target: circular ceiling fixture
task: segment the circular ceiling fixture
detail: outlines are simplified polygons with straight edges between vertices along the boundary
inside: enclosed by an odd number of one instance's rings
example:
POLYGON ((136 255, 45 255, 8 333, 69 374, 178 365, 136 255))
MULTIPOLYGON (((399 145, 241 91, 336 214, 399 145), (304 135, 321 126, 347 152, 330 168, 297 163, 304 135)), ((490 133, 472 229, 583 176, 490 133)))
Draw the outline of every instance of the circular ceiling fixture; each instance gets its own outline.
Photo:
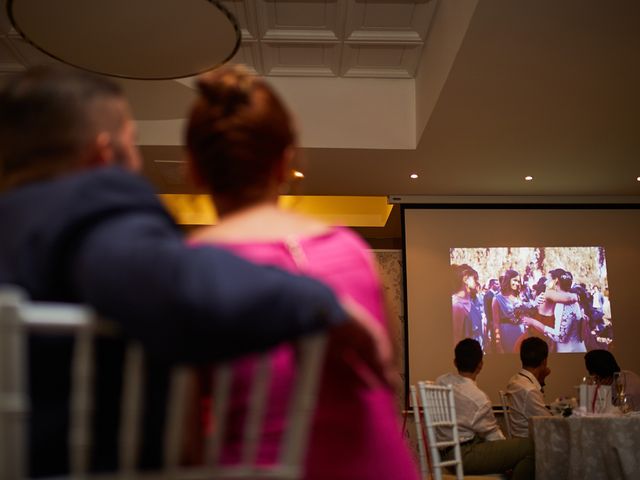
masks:
POLYGON ((241 34, 235 18, 218 0, 113 0, 106 1, 88 0, 7 0, 7 13, 14 28, 30 43, 48 55, 64 63, 89 71, 106 75, 134 79, 161 80, 193 76, 221 65, 233 57, 240 46, 241 34))

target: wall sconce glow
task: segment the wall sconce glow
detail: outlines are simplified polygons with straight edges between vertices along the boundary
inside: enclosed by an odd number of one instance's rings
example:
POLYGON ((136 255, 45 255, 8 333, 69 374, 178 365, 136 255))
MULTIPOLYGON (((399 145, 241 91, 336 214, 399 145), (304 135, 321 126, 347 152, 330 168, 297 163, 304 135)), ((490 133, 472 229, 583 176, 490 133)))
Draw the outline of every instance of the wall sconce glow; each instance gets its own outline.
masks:
POLYGON ((525 180, 528 181, 532 181, 533 179, 533 177, 528 175, 529 176, 525 176, 525 180))
POLYGON ((296 170, 293 170, 293 176, 296 178, 304 178, 304 174, 300 171, 296 170))
POLYGON ((415 179, 419 178, 418 177, 418 174, 414 173, 410 175, 410 178, 415 179))
POLYGON ((636 180, 639 182, 640 182, 640 175, 639 178, 638 176, 636 180))

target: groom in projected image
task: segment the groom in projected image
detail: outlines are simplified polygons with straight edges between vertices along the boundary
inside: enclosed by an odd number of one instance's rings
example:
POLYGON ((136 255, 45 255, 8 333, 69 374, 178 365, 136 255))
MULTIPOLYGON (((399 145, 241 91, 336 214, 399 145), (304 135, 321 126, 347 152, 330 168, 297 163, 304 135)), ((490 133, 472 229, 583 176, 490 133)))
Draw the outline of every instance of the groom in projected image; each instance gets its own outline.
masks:
POLYGON ((500 284, 497 278, 492 278, 488 281, 487 290, 484 295, 483 300, 484 311, 486 320, 486 338, 487 340, 484 344, 484 350, 486 351, 495 352, 497 339, 496 330, 499 326, 493 323, 492 306, 493 299, 500 289, 500 284))
POLYGON ((453 283, 452 308, 453 324, 453 335, 454 343, 464 338, 472 338, 478 341, 482 346, 484 339, 484 323, 482 307, 482 303, 478 296, 479 283, 477 271, 467 264, 452 265, 453 283))

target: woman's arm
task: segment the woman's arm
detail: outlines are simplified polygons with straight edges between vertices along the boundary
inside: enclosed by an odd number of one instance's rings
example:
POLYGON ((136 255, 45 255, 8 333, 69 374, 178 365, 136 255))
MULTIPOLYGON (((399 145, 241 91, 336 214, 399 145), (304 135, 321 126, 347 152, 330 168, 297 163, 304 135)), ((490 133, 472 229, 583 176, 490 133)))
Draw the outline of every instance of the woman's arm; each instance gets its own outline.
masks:
POLYGON ((532 327, 541 332, 544 333, 545 329, 545 325, 539 321, 530 317, 526 316, 523 316, 522 319, 523 323, 528 326, 532 327))
POLYGON ((573 293, 555 290, 548 290, 544 292, 545 299, 555 302, 553 303, 569 304, 574 303, 578 301, 578 295, 573 293))
POLYGON ((554 328, 548 326, 544 326, 543 333, 547 336, 556 342, 562 343, 566 341, 568 334, 568 328, 567 321, 564 316, 563 313, 565 307, 561 304, 556 304, 554 310, 555 323, 554 328))

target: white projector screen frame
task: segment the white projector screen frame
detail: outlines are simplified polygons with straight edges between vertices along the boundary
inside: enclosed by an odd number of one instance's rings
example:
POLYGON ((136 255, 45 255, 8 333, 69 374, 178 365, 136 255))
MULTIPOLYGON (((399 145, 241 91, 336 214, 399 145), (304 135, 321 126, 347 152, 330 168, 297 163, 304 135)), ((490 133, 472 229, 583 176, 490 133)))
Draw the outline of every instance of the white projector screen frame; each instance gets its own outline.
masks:
MULTIPOLYGON (((450 260, 450 247, 495 247, 602 246, 606 249, 609 288, 614 320, 614 342, 612 351, 623 369, 640 371, 640 353, 637 345, 640 336, 640 205, 480 205, 476 206, 448 205, 402 205, 402 212, 405 276, 405 389, 420 380, 432 380, 441 374, 453 370, 453 342, 451 321, 450 260)), ((549 363, 552 373, 547 379, 546 398, 549 403, 559 396, 575 396, 574 386, 585 373, 582 353, 550 354, 549 363)), ((510 376, 518 371, 520 363, 518 354, 493 354, 485 356, 483 369, 478 378, 478 384, 490 397, 495 404, 499 403, 498 390, 504 388, 510 376)))

